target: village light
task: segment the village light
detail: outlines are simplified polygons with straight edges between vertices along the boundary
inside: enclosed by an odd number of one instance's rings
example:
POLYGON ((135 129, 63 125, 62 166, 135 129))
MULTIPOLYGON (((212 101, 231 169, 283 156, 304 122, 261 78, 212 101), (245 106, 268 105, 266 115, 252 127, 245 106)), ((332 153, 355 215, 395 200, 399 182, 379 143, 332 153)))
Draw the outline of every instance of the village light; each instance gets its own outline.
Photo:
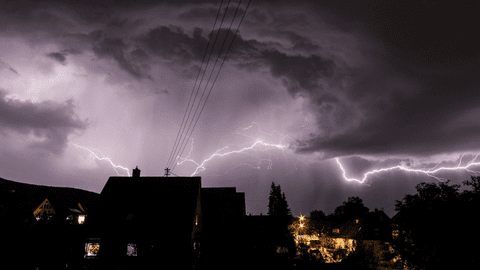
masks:
POLYGON ((78 218, 78 224, 83 224, 85 221, 85 215, 79 215, 78 218))

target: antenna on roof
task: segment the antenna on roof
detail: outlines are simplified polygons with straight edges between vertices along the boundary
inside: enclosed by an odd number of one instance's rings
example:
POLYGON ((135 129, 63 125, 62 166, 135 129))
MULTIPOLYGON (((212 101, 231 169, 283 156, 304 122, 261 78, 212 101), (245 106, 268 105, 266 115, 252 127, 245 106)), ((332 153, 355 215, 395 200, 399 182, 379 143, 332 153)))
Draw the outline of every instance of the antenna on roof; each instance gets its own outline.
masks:
POLYGON ((168 167, 165 169, 165 173, 164 176, 168 177, 170 174, 170 170, 168 167))

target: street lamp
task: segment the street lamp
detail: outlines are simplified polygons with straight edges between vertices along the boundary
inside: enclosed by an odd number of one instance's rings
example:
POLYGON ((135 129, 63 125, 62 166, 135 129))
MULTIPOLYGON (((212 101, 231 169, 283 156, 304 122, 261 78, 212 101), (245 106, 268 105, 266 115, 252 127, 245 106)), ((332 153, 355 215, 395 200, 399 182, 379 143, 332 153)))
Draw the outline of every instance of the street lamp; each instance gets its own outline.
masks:
POLYGON ((301 229, 302 231, 303 226, 304 226, 303 222, 304 218, 305 217, 301 215, 299 216, 300 226, 300 230, 299 234, 302 235, 303 235, 301 229))

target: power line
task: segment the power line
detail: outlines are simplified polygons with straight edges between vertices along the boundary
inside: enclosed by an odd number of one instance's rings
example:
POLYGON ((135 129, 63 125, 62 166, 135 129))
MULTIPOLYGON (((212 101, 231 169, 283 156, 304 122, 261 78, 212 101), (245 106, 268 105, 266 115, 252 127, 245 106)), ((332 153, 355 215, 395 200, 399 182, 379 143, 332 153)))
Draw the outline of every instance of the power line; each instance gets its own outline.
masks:
MULTIPOLYGON (((207 54, 210 43, 220 14, 223 3, 223 0, 222 1, 217 12, 216 18, 213 25, 211 33, 209 37, 208 42, 203 55, 201 64, 197 73, 196 79, 190 95, 190 97, 183 116, 182 122, 180 126, 174 143, 174 147, 172 147, 172 151, 167 161, 166 169, 168 168, 175 158, 175 154, 177 150, 178 144, 178 140, 182 135, 186 124, 184 125, 185 121, 188 121, 190 115, 191 109, 195 103, 196 93, 193 102, 192 100, 193 94, 196 92, 198 93, 198 90, 196 91, 195 90, 199 76, 201 72, 204 61, 207 54), (188 116, 186 115, 188 111, 188 116), (190 106, 190 111, 189 109, 190 106)), ((212 46, 212 50, 206 64, 205 71, 208 66, 208 63, 214 47, 216 42, 216 37, 212 46)), ((221 26, 225 17, 226 11, 219 26, 221 26)), ((227 11, 229 6, 230 0, 227 5, 227 11)), ((203 75, 201 80, 200 85, 203 79, 203 75)))
MULTIPOLYGON (((185 140, 188 140, 189 136, 188 135, 191 124, 195 116, 196 110, 192 117, 192 119, 190 119, 191 112, 197 101, 197 97, 199 92, 200 87, 202 83, 212 55, 219 35, 219 33, 217 32, 212 46, 204 69, 199 83, 194 96, 193 101, 187 110, 188 111, 186 121, 182 127, 182 131, 180 135, 184 135, 179 137, 179 140, 175 146, 172 157, 167 164, 167 167, 171 167, 175 163, 175 159, 178 155, 178 153, 185 140), (186 132, 183 131, 188 124, 188 127, 186 132)), ((231 0, 229 0, 224 14, 223 15, 222 20, 219 27, 221 29, 227 13, 229 6, 231 0)), ((215 32, 213 27, 210 39, 214 34, 215 32)), ((198 102, 199 103, 201 102, 201 98, 198 102)), ((200 67, 199 71, 202 69, 200 67)), ((207 48, 208 50, 208 45, 207 48)))
MULTIPOLYGON (((213 88, 218 78, 220 72, 225 62, 229 52, 236 37, 238 33, 240 27, 243 21, 249 6, 251 2, 251 0, 249 0, 249 1, 246 7, 243 15, 238 25, 233 37, 225 54, 220 67, 211 86, 206 98, 198 115, 194 125, 188 137, 189 138, 198 122, 200 116, 203 111, 204 108, 213 88)), ((221 51, 226 41, 232 25, 240 6, 241 2, 241 0, 238 5, 230 25, 221 48, 219 54, 215 63, 216 64, 219 56, 221 55, 221 51)), ((185 147, 186 147, 186 142, 179 153, 180 156, 183 152, 185 147)), ((210 79, 210 76, 205 87, 204 91, 204 93, 210 79)), ((173 170, 177 164, 178 163, 174 163, 172 169, 173 170)), ((215 67, 215 65, 211 72, 211 76, 215 67)), ((220 32, 220 29, 217 31, 220 32)))
MULTIPOLYGON (((193 122, 197 122, 195 120, 195 116, 199 117, 199 113, 197 116, 198 109, 202 101, 211 78, 216 66, 217 66, 218 60, 221 54, 232 25, 232 24, 235 19, 241 0, 233 17, 226 35, 221 46, 218 54, 214 63, 214 65, 211 71, 199 101, 196 106, 195 111, 192 117, 192 121, 189 123, 186 136, 181 140, 180 146, 181 152, 177 152, 175 156, 179 156, 182 154, 185 147, 193 131, 194 127, 191 129, 193 122)), ((216 32, 215 44, 219 34, 220 36, 221 27, 216 32)), ((221 25, 223 24, 223 20, 228 10, 228 4, 227 9, 224 14, 221 25)), ((205 68, 201 81, 202 82, 206 72, 205 68)), ((212 55, 213 54, 214 46, 212 48, 210 56, 212 55)), ((201 86, 201 83, 197 86, 199 90, 201 86)), ((172 169, 176 165, 172 164, 172 169)))

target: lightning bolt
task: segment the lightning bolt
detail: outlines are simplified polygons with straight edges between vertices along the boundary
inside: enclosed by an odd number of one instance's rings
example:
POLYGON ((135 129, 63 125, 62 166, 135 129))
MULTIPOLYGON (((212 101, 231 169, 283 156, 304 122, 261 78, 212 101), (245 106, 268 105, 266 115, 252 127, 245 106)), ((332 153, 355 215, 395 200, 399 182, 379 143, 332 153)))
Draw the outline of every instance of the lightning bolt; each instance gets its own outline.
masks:
POLYGON ((268 154, 268 158, 262 158, 257 162, 256 166, 246 163, 242 163, 234 167, 247 166, 257 169, 261 169, 260 164, 267 162, 267 170, 272 169, 273 163, 271 157, 272 153, 268 150, 281 150, 285 159, 285 149, 290 146, 286 144, 267 142, 267 138, 273 137, 276 135, 286 137, 275 131, 271 133, 263 132, 257 122, 254 122, 249 126, 235 131, 236 136, 237 134, 249 139, 249 142, 236 145, 232 144, 222 147, 214 152, 214 153, 204 160, 200 162, 193 160, 190 156, 193 150, 194 142, 193 137, 191 140, 191 147, 187 157, 177 157, 177 165, 180 165, 186 162, 194 163, 196 167, 191 175, 192 176, 206 170, 206 164, 217 158, 222 158, 233 155, 255 151, 260 151, 268 154), (245 133, 250 131, 254 132, 259 136, 252 136, 245 133), (258 130, 253 130, 256 125, 258 130))
MULTIPOLYGON (((241 154, 242 153, 250 153, 253 151, 259 151, 268 154, 268 158, 262 158, 254 165, 247 163, 241 163, 234 167, 227 170, 227 171, 240 166, 248 166, 255 169, 260 169, 261 163, 267 163, 267 170, 272 169, 273 163, 271 150, 278 150, 282 151, 283 156, 286 161, 285 150, 290 148, 289 144, 275 143, 271 141, 282 141, 287 138, 292 139, 275 131, 269 133, 262 131, 258 123, 254 122, 250 126, 236 130, 234 133, 248 139, 247 143, 236 144, 232 143, 220 148, 204 160, 200 162, 195 161, 191 156, 194 148, 194 139, 191 137, 191 147, 186 157, 177 156, 177 165, 181 165, 187 162, 195 164, 195 168, 191 176, 196 175, 207 169, 207 164, 213 160, 241 154)), ((401 165, 377 169, 366 172, 361 179, 348 177, 345 169, 339 158, 335 159, 342 173, 343 178, 347 181, 355 181, 363 184, 368 179, 372 176, 389 171, 403 171, 411 173, 421 174, 435 179, 442 182, 447 180, 436 175, 441 172, 462 170, 479 175, 480 171, 475 171, 470 168, 476 166, 480 166, 480 161, 477 161, 479 154, 465 164, 463 160, 465 155, 461 155, 457 166, 449 167, 440 167, 440 162, 431 168, 425 169, 419 168, 419 169, 401 165)), ((296 160, 299 160, 297 156, 296 160)))
MULTIPOLYGON (((180 165, 185 162, 191 162, 195 164, 196 168, 191 176, 195 175, 205 170, 206 170, 205 164, 215 158, 220 157, 225 157, 231 155, 237 154, 251 150, 260 148, 259 151, 265 151, 269 149, 278 149, 283 150, 288 147, 288 145, 268 143, 261 140, 256 140, 247 146, 240 149, 234 150, 227 150, 232 147, 226 146, 221 148, 215 151, 211 156, 199 163, 190 158, 189 158, 191 153, 193 149, 193 138, 192 141, 191 148, 187 157, 183 158, 179 158, 177 165, 180 165)), ((240 164, 245 165, 255 168, 259 169, 262 162, 267 161, 269 165, 268 165, 267 169, 272 169, 272 162, 270 158, 268 159, 262 159, 258 162, 257 166, 253 166, 245 163, 240 164)))
POLYGON ((362 179, 349 178, 346 176, 346 172, 338 157, 336 161, 343 173, 343 178, 348 181, 356 181, 363 184, 365 180, 371 175, 387 171, 396 170, 401 170, 409 172, 413 172, 419 174, 424 174, 435 179, 439 181, 446 180, 441 178, 434 175, 436 173, 442 171, 446 171, 465 170, 471 173, 476 173, 476 174, 480 173, 480 172, 470 170, 469 168, 473 166, 479 166, 480 162, 475 162, 479 156, 477 155, 472 159, 464 166, 461 165, 464 155, 460 156, 459 164, 455 167, 438 167, 439 163, 432 168, 427 170, 409 168, 401 165, 385 168, 373 170, 365 173, 362 179))
POLYGON ((113 168, 117 174, 119 176, 123 176, 126 174, 120 174, 118 170, 123 170, 125 171, 127 176, 130 176, 128 168, 118 165, 114 164, 110 158, 106 157, 97 149, 92 149, 85 147, 72 143, 75 146, 86 151, 88 151, 93 158, 102 161, 107 161, 113 168), (100 154, 100 156, 95 153, 96 152, 100 154))

